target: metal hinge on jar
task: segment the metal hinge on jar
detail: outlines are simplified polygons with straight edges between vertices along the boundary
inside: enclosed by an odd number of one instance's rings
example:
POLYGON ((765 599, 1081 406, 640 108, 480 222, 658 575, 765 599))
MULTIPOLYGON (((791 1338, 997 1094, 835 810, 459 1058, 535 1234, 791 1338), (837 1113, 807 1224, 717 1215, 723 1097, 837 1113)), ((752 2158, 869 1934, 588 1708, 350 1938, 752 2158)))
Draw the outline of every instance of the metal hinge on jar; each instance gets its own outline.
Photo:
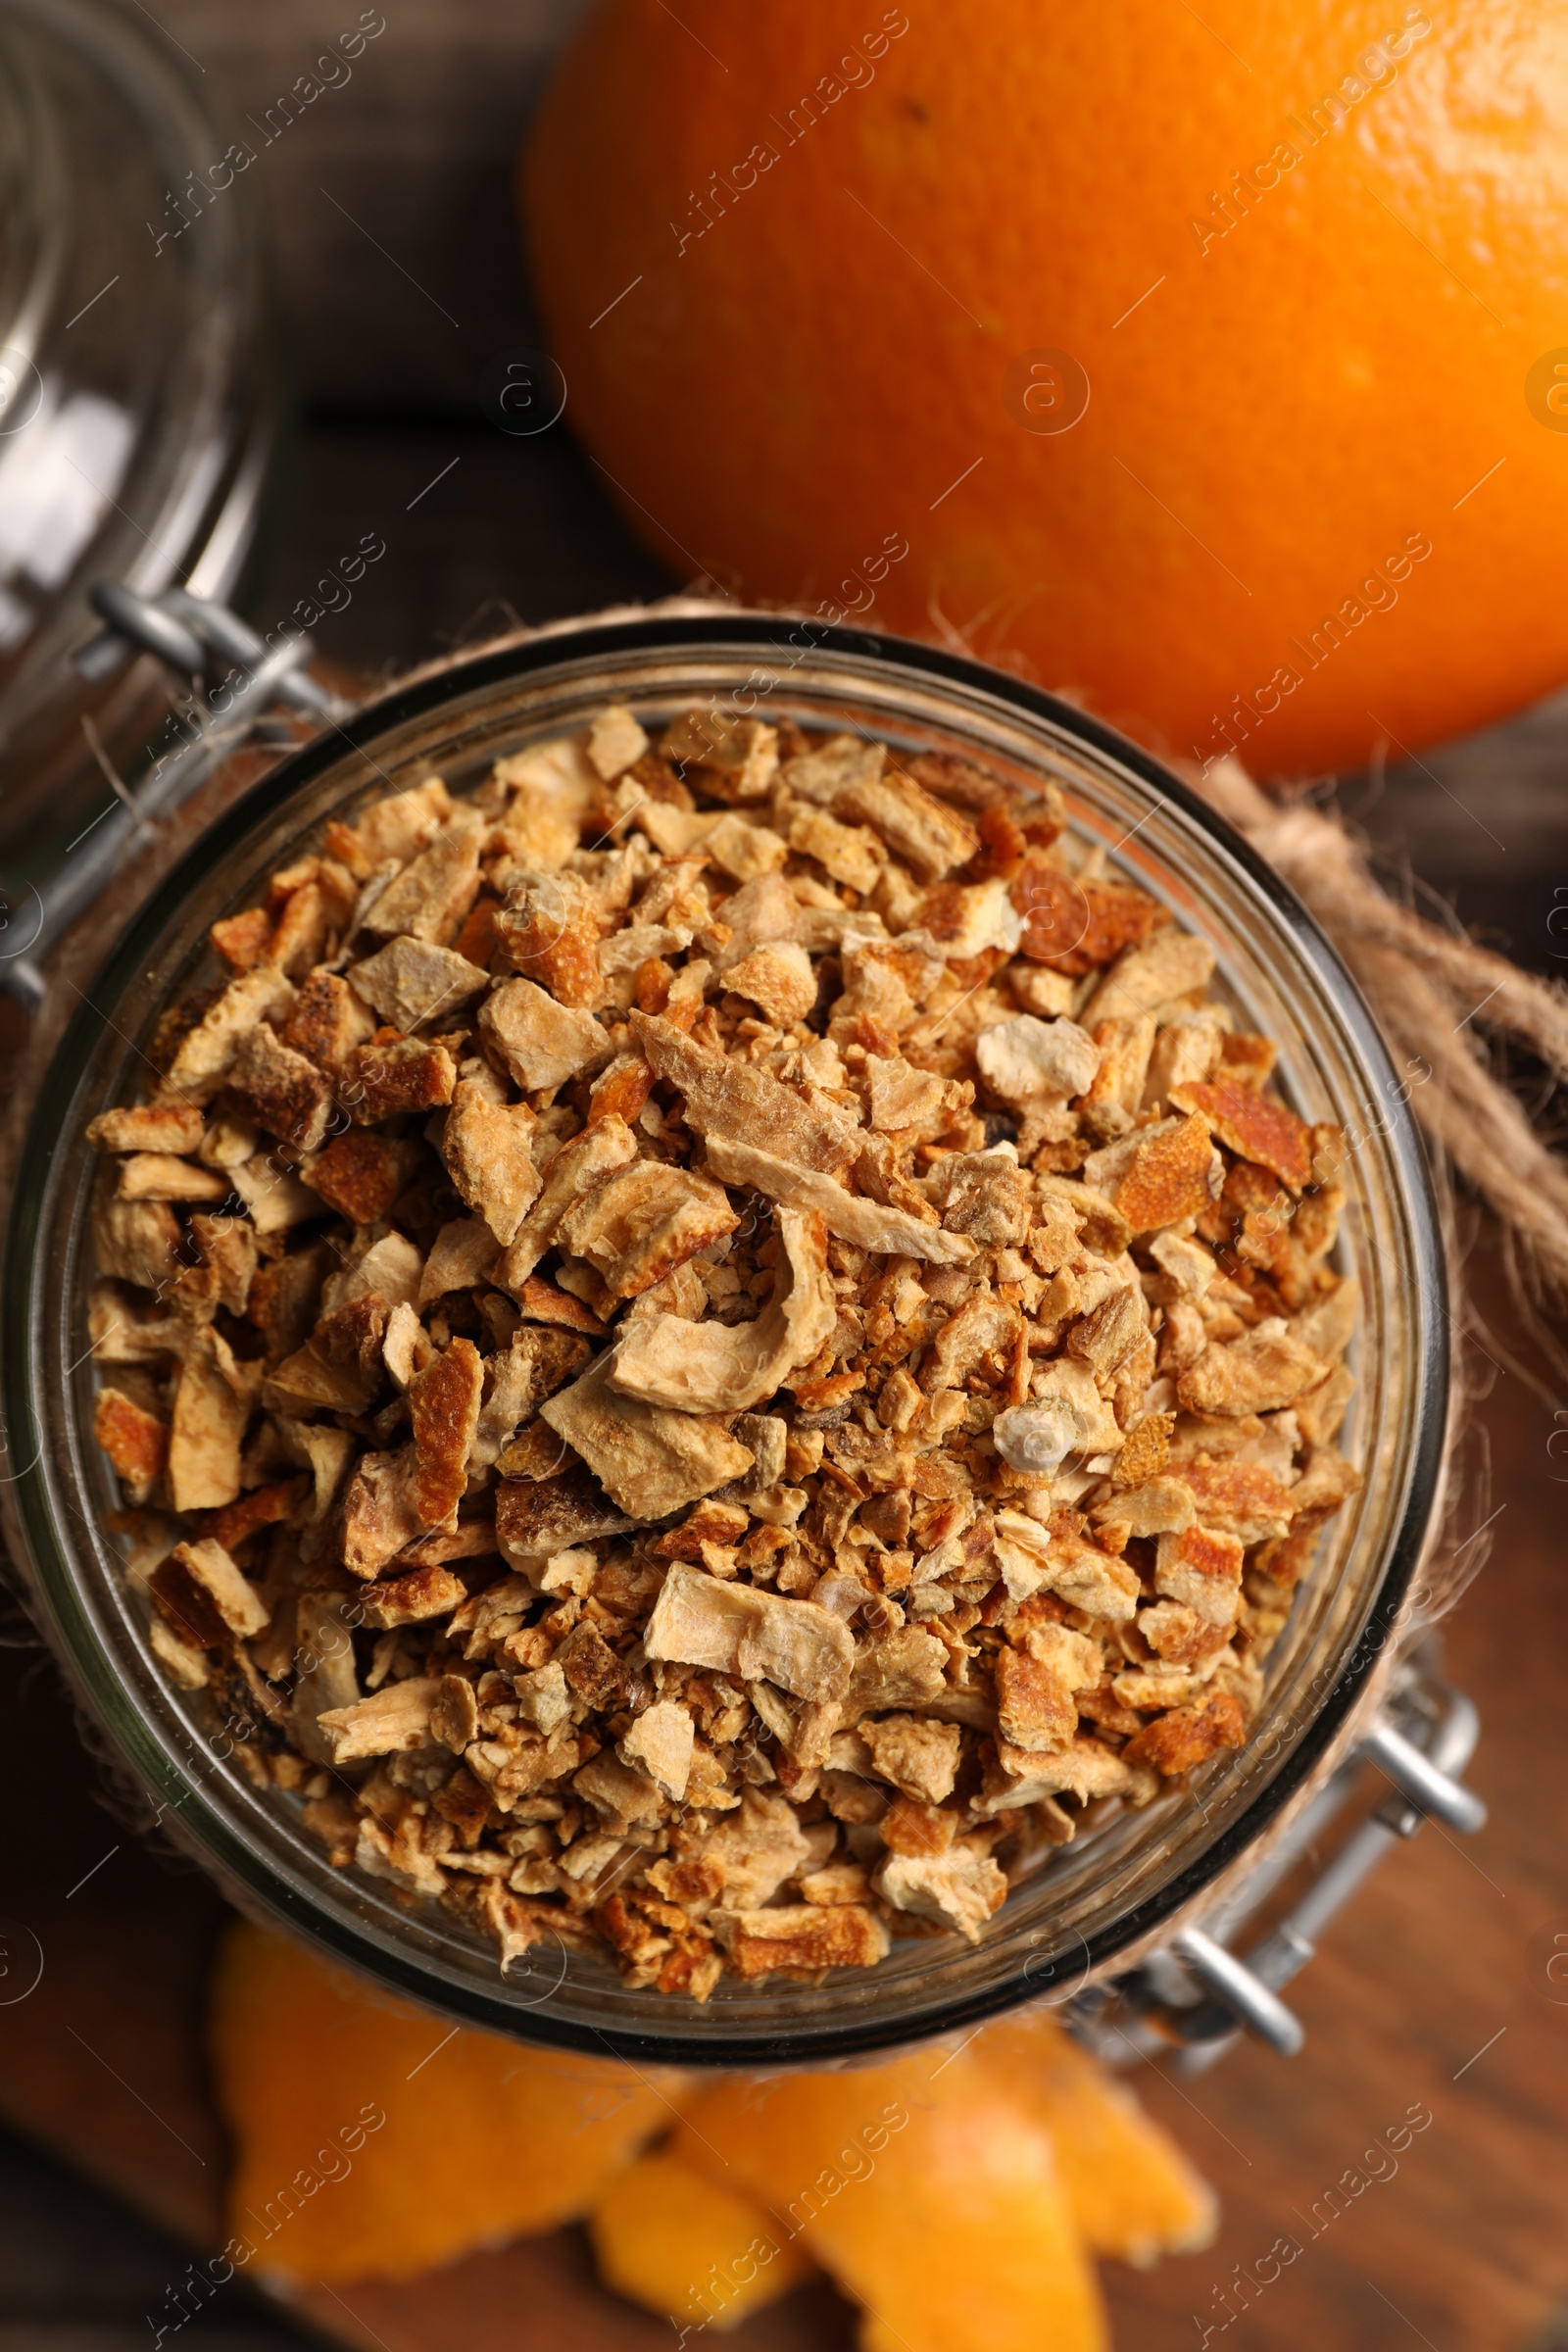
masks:
POLYGON ((254 737, 270 714, 282 709, 327 725, 340 723, 355 708, 308 673, 314 645, 303 633, 272 647, 228 608, 174 588, 149 600, 118 582, 104 581, 89 591, 89 601, 106 627, 76 651, 74 664, 90 682, 99 683, 138 654, 153 654, 197 695, 198 716, 182 744, 151 764, 133 792, 126 792, 90 827, 55 873, 26 893, 32 915, 19 905, 15 915, 26 945, 0 962, 0 985, 31 1012, 42 1003, 48 986, 43 957, 107 886, 145 828, 172 815, 223 760, 254 737))
POLYGON ((1085 2039, 1113 2064, 1177 2049, 1182 2073, 1201 2072, 1226 2053, 1246 2031, 1288 2057, 1302 2048, 1305 2029, 1279 1995, 1314 1955, 1323 1931, 1394 1844, 1414 1835, 1428 1816, 1462 1834, 1474 1834, 1486 1823, 1486 1806, 1459 1779, 1478 1742, 1479 1719, 1470 1699, 1422 1668, 1418 1657, 1404 1668, 1389 1699, 1360 1742, 1225 1901, 1185 1925, 1127 1976, 1072 2004, 1072 2022, 1085 2039), (1349 1802, 1368 1762, 1393 1783, 1395 1793, 1377 1807, 1315 1876, 1271 1932, 1242 1957, 1233 1947, 1247 1924, 1326 1835, 1349 1802))

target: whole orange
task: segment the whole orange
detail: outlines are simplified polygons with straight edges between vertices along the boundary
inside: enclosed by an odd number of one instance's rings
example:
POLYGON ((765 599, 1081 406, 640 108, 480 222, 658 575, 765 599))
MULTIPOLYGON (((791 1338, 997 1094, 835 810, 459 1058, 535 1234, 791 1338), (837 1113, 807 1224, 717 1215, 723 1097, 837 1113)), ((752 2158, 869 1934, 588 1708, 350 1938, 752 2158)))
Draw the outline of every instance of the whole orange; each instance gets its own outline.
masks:
POLYGON ((1100 7, 963 0, 602 0, 564 56, 522 167, 523 199, 535 276, 577 430, 634 527, 684 575, 968 646, 1089 704, 1159 748, 1202 760, 1233 745, 1263 774, 1309 772, 1415 748, 1509 710, 1568 676, 1568 603, 1555 574, 1568 508, 1568 13, 1537 0, 1451 0, 1427 12, 1396 0, 1102 0, 1100 7))

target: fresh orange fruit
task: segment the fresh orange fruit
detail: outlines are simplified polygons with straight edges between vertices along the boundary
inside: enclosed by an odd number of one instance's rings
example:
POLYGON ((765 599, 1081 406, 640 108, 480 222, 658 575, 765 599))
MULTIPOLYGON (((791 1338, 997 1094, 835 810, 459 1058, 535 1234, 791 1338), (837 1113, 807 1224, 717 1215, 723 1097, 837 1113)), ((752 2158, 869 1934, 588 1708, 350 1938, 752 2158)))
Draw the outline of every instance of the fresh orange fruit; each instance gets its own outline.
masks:
POLYGON ((1044 12, 1028 0, 905 10, 872 0, 806 0, 737 9, 731 0, 602 0, 563 59, 524 163, 522 190, 535 275, 577 429, 630 521, 678 572, 903 632, 961 639, 1178 755, 1205 760, 1234 745, 1257 771, 1280 776, 1391 756, 1500 714, 1568 675, 1568 608, 1550 572, 1568 516, 1568 18, 1512 0, 1407 9, 1400 0, 1206 0, 1201 11, 1155 0, 1044 12))

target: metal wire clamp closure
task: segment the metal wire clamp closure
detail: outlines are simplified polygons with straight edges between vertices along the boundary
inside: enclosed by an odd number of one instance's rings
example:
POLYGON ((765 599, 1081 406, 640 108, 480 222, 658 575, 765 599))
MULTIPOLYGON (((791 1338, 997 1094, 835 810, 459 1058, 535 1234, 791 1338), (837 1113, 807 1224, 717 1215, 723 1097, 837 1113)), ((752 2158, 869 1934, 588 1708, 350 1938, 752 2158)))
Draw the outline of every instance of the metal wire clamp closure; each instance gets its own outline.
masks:
POLYGON ((1480 1722, 1472 1700, 1412 1661, 1401 1684, 1350 1755, 1225 1902, 1187 1925, 1128 1976, 1078 2005, 1073 2019, 1088 2041, 1114 2063, 1178 2047, 1182 2073, 1201 2072, 1228 2051, 1244 2030, 1289 2057, 1304 2046, 1305 2029, 1279 1994, 1313 1957, 1323 1931, 1395 1842, 1413 1836, 1428 1816, 1467 1835, 1485 1826, 1486 1806, 1459 1779, 1476 1746, 1480 1722), (1306 1859, 1348 1804, 1368 1762, 1393 1784, 1394 1791, 1318 1871, 1284 1918, 1243 1958, 1230 1948, 1247 1923, 1295 1866, 1306 1859))
POLYGON ((313 644, 303 633, 272 647, 228 608, 174 588, 152 600, 118 582, 103 581, 89 591, 89 603, 107 625, 74 655, 75 666, 95 684, 140 654, 152 654, 198 694, 198 717, 178 747, 153 760, 133 791, 116 802, 89 829, 56 872, 27 895, 36 900, 36 926, 24 951, 0 964, 0 983, 30 1014, 48 993, 44 959, 52 947, 104 889, 138 837, 176 810, 271 711, 283 710, 329 725, 342 722, 355 707, 309 674, 313 644))

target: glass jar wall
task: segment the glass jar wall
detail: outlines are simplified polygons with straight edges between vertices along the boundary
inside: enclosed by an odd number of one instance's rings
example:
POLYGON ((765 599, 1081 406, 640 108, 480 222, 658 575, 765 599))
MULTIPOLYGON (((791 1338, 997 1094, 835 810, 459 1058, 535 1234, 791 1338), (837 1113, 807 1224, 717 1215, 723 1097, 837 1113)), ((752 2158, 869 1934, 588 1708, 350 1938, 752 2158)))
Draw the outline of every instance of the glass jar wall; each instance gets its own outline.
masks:
POLYGON ((813 624, 740 615, 712 621, 658 618, 573 630, 485 652, 393 693, 287 762, 213 829, 122 940, 66 1039, 36 1107, 11 1221, 3 1357, 12 1520, 53 1637, 87 1702, 185 1840, 244 1903, 271 1910, 375 1975, 469 2021, 528 2038, 644 2058, 741 2065, 819 2062, 950 2029, 1113 1969, 1164 1920, 1234 1868, 1322 1768, 1395 1628, 1432 1519, 1446 1430, 1446 1338, 1441 1258, 1420 1146, 1375 1026, 1328 944, 1277 877, 1157 763, 1077 712, 998 674, 922 648, 813 624), (539 1950, 502 1976, 493 1949, 439 1910, 399 1901, 382 1882, 330 1867, 282 1791, 258 1791, 234 1767, 199 1699, 172 1690, 151 1655, 145 1618, 105 1523, 119 1496, 90 1432, 95 1376, 86 1319, 93 1157, 83 1132, 95 1113, 135 1094, 152 1027, 171 1000, 212 977, 208 926, 250 902, 272 870, 310 849, 327 819, 432 772, 456 795, 482 782, 496 758, 579 727, 610 701, 627 704, 651 730, 694 704, 715 702, 810 729, 863 731, 906 752, 955 753, 1024 788, 1060 785, 1078 837, 1207 941, 1239 1021, 1280 1042, 1277 1084, 1302 1117, 1340 1122, 1350 1134, 1342 1263, 1362 1285, 1355 1407, 1343 1444, 1364 1483, 1326 1533, 1321 1559, 1269 1661, 1264 1700, 1246 1746, 1200 1767, 1192 1787, 1078 1839, 1013 1892, 973 1948, 952 1938, 898 1941, 880 1966, 814 1984, 722 1980, 706 2008, 625 1985, 607 1959, 539 1950))
POLYGON ((8 881, 38 879, 109 797, 83 717, 114 761, 132 775, 170 703, 166 678, 145 661, 85 677, 74 659, 101 628, 85 592, 103 578, 153 596, 175 584, 225 601, 244 583, 272 467, 279 416, 279 371, 261 247, 253 149, 212 109, 196 68, 150 20, 103 0, 0 0, 0 860, 8 881))

